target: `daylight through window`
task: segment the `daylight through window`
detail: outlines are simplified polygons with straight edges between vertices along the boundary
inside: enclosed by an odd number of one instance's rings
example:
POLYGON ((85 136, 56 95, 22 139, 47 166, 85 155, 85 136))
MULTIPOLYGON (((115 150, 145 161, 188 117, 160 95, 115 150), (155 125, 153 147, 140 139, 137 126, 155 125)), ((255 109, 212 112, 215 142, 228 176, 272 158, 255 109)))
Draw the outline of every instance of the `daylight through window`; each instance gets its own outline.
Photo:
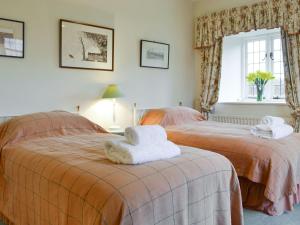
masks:
POLYGON ((276 79, 269 81, 265 88, 264 95, 264 101, 275 102, 284 101, 285 95, 284 76, 284 72, 282 54, 282 46, 280 34, 280 29, 274 29, 272 30, 262 30, 249 32, 231 36, 224 39, 224 44, 221 80, 220 97, 220 102, 233 101, 250 101, 256 99, 256 89, 255 85, 248 83, 246 77, 249 73, 258 71, 258 70, 271 72, 276 79))

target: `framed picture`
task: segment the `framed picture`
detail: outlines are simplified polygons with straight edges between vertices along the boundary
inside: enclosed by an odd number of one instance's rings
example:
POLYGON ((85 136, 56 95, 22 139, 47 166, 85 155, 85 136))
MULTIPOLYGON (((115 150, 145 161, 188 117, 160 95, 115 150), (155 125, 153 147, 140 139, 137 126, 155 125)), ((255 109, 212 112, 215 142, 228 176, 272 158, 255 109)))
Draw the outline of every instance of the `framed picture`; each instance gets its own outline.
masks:
POLYGON ((170 45, 165 43, 155 42, 153 41, 141 40, 140 47, 140 66, 142 67, 155 68, 165 69, 169 69, 169 59, 170 45))
POLYGON ((25 34, 24 27, 24 22, 13 20, 8 19, 0 18, 0 56, 4 57, 23 58, 24 58, 24 32, 25 34))
POLYGON ((114 29, 93 25, 82 23, 66 20, 60 20, 60 67, 63 68, 86 69, 95 70, 114 71, 114 29))

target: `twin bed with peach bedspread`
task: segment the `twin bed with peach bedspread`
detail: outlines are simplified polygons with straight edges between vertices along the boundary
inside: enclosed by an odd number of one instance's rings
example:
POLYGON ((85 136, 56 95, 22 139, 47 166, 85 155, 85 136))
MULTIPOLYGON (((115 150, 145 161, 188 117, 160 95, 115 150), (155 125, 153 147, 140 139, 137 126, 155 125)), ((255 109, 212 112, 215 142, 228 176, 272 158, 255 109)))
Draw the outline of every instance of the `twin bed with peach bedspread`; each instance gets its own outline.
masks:
POLYGON ((33 225, 140 225, 202 224, 209 225, 242 225, 243 221, 240 188, 236 173, 230 162, 223 156, 210 152, 188 147, 182 147, 182 156, 166 160, 162 160, 140 165, 123 165, 113 164, 104 157, 104 141, 122 139, 123 137, 107 134, 102 128, 79 116, 63 112, 50 112, 18 117, 0 125, 0 214, 7 224, 22 225, 28 224, 33 225))
POLYGON ((180 108, 150 110, 142 119, 141 124, 160 124, 165 127, 168 134, 168 139, 179 145, 191 146, 212 151, 224 155, 231 161, 235 168, 240 179, 243 201, 244 206, 260 210, 271 215, 279 215, 285 211, 293 209, 293 205, 300 202, 300 134, 294 134, 288 137, 278 140, 270 140, 257 138, 251 135, 249 126, 233 124, 228 124, 209 121, 204 121, 200 113, 192 109, 180 108))

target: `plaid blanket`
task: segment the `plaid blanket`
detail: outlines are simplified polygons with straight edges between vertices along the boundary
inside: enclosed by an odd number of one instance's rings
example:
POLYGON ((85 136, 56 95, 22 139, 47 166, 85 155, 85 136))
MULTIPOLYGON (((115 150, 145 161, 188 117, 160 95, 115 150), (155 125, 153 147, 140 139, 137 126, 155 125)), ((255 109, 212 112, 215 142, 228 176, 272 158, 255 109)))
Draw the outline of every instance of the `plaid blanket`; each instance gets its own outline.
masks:
POLYGON ((278 202, 284 198, 297 193, 297 186, 300 182, 300 134, 294 134, 282 139, 274 140, 261 139, 251 135, 249 126, 233 124, 228 124, 209 121, 203 121, 176 126, 167 127, 168 138, 177 144, 207 149, 225 156, 232 162, 239 176, 246 178, 253 182, 265 185, 264 196, 269 200, 274 203, 278 202))
POLYGON ((0 163, 1 167, 0 182, 0 211, 3 219, 10 224, 21 225, 99 225, 169 225, 173 224, 218 225, 243 225, 243 219, 240 190, 237 176, 230 162, 222 156, 214 153, 188 147, 182 147, 182 156, 167 160, 163 160, 135 166, 113 164, 104 157, 104 141, 122 138, 108 134, 99 134, 95 133, 54 137, 43 137, 20 141, 6 145, 2 150, 0 163))

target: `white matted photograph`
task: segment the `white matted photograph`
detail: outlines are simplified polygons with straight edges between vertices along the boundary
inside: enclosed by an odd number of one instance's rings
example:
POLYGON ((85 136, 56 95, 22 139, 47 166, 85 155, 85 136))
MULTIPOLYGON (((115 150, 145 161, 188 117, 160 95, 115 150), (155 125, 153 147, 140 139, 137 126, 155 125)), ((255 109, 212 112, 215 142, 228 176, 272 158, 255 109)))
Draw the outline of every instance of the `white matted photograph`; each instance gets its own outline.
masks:
POLYGON ((151 41, 145 40, 141 40, 140 47, 140 66, 142 67, 155 68, 165 69, 169 69, 169 59, 170 45, 165 43, 151 41))
POLYGON ((8 19, 0 18, 0 56, 7 57, 20 58, 24 58, 24 22, 13 20, 8 19))
POLYGON ((114 29, 100 26, 82 23, 66 20, 60 20, 60 67, 64 68, 85 69, 97 70, 114 71, 114 29))

